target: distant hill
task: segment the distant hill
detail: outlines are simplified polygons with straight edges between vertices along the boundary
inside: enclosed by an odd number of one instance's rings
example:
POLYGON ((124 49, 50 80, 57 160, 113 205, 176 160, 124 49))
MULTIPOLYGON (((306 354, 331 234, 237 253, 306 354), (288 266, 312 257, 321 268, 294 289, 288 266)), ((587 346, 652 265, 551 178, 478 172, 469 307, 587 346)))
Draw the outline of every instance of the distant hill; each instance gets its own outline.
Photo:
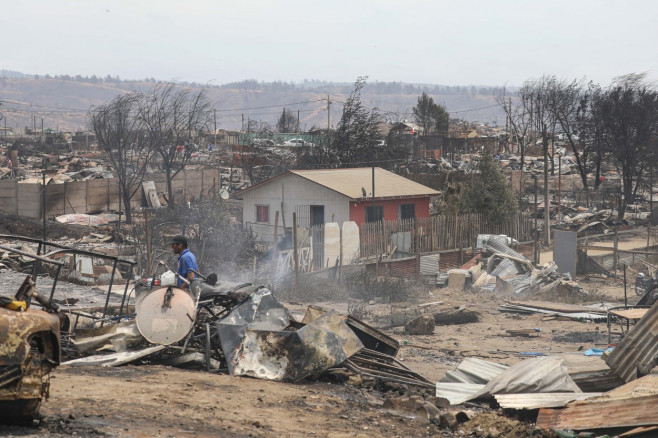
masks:
MULTIPOLYGON (((32 127, 34 122, 39 129, 43 117, 44 128, 57 129, 61 131, 79 131, 87 128, 86 114, 91 106, 106 103, 119 94, 134 91, 146 91, 155 83, 156 79, 134 80, 122 80, 117 77, 48 76, 30 75, 12 71, 0 70, 0 110, 6 119, 0 122, 0 127, 5 125, 20 133, 24 127, 32 127)), ((342 105, 352 90, 354 84, 304 80, 300 83, 274 82, 265 83, 252 80, 219 85, 206 85, 180 82, 181 86, 197 89, 205 88, 209 100, 216 107, 218 128, 237 130, 250 119, 275 124, 284 107, 295 114, 299 111, 301 130, 327 126, 327 95, 332 100, 330 123, 335 126, 342 112, 342 105)), ((505 117, 503 111, 496 105, 494 94, 501 91, 500 87, 452 86, 424 84, 408 84, 400 82, 372 82, 365 85, 362 94, 362 102, 369 107, 378 107, 387 118, 394 121, 412 119, 411 108, 416 104, 418 96, 425 91, 451 112, 452 117, 472 121, 504 123, 505 117)))

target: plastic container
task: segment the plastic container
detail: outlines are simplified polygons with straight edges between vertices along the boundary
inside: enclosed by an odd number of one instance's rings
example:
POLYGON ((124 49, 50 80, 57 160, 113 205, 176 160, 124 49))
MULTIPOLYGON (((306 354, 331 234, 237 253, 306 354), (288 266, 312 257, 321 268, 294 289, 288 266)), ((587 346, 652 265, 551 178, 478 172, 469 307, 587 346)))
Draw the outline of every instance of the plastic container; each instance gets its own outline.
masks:
POLYGON ((160 276, 160 285, 163 286, 175 286, 176 284, 176 274, 170 270, 169 270, 165 272, 160 276))

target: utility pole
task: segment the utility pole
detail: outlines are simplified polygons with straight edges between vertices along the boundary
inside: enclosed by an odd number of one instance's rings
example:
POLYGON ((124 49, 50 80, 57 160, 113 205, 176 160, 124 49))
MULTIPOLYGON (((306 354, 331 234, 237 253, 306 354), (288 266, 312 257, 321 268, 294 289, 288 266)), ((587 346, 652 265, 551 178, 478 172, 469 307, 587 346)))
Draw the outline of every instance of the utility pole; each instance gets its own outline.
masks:
POLYGON ((651 232, 651 228, 653 217, 653 173, 655 164, 655 160, 651 160, 649 179, 650 209, 650 213, 648 222, 647 243, 647 251, 649 251, 650 243, 651 232))
MULTIPOLYGON (((513 129, 512 125, 511 116, 512 107, 511 100, 511 96, 508 101, 508 108, 509 110, 508 114, 508 118, 507 120, 509 124, 509 129, 513 129)), ((507 131, 508 147, 508 153, 510 152, 511 146, 511 136, 509 131, 507 131)))
POLYGON ((214 140, 213 149, 217 147, 217 125, 216 114, 216 110, 215 108, 213 109, 214 115, 214 140))
POLYGON ((299 137, 300 129, 299 131, 300 125, 300 112, 298 109, 297 114, 297 123, 296 127, 297 137, 299 137))
POLYGON ((327 95, 327 134, 329 134, 330 128, 330 106, 332 102, 331 103, 330 95, 327 95))
POLYGON ((43 220, 42 227, 42 239, 45 243, 46 239, 46 171, 45 168, 42 172, 42 222, 43 220))
POLYGON ((561 161, 562 155, 558 153, 558 160, 559 158, 558 165, 558 224, 561 224, 561 161))
POLYGON ((506 111, 506 124, 505 128, 506 136, 506 152, 510 153, 509 152, 510 145, 510 141, 509 124, 510 116, 509 112, 511 111, 511 103, 510 103, 506 111))
POLYGON ((538 180, 536 175, 534 175, 534 259, 535 263, 539 264, 540 262, 538 240, 539 242, 538 221, 538 180))
POLYGON ((542 141, 544 160, 544 170, 543 168, 544 184, 543 190, 544 198, 544 245, 549 246, 551 241, 550 238, 550 202, 549 198, 548 175, 548 137, 546 124, 542 123, 542 141))

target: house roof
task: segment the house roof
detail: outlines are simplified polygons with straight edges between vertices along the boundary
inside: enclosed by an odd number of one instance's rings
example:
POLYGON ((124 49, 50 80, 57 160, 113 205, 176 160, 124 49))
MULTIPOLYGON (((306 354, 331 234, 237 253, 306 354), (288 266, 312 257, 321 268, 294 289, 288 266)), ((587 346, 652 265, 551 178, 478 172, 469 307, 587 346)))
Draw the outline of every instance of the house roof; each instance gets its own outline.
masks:
MULTIPOLYGON (((292 170, 282 175, 293 174, 344 195, 352 199, 359 199, 364 198, 362 188, 366 193, 365 198, 370 198, 372 194, 372 167, 362 168, 328 169, 316 170, 292 170)), ((432 196, 440 194, 435 190, 383 169, 375 167, 375 198, 390 198, 432 196)), ((275 177, 240 191, 239 195, 279 177, 275 177)))

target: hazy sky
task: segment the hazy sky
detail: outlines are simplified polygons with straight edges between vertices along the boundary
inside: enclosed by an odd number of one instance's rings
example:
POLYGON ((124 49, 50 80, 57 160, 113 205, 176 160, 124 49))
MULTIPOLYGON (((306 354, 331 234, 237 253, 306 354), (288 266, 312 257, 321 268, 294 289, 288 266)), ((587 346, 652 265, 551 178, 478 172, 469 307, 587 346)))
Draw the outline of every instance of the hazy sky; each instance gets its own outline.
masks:
POLYGON ((656 51, 658 1, 652 0, 480 0, 395 0, 328 0, 215 0, 4 0, 0 20, 3 47, 0 68, 34 74, 111 75, 127 79, 151 77, 162 80, 179 80, 218 84, 246 79, 297 81, 308 79, 351 82, 359 75, 370 75, 370 81, 394 81, 456 85, 519 85, 526 79, 548 73, 567 79, 586 76, 604 85, 613 77, 630 72, 647 72, 652 80, 658 79, 658 57, 656 51))

